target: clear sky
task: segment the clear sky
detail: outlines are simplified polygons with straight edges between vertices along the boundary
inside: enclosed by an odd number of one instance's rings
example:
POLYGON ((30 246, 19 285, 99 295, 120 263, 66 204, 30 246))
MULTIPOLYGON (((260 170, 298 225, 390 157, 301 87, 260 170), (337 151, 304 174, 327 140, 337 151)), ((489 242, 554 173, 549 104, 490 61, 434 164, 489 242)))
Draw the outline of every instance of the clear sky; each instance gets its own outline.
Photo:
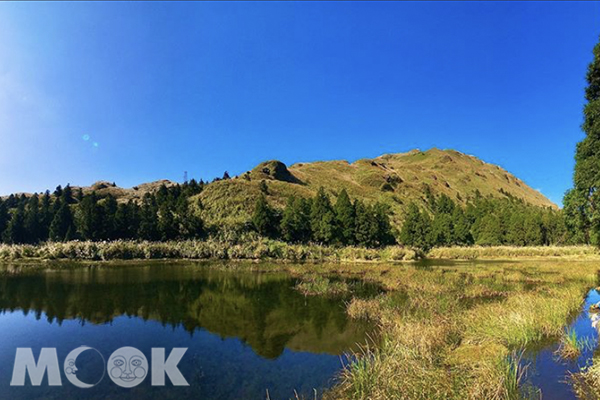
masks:
POLYGON ((58 184, 88 185, 98 180, 109 180, 125 187, 162 178, 181 181, 186 170, 190 177, 211 179, 227 170, 234 176, 267 159, 278 159, 288 164, 303 161, 342 159, 352 160, 418 148, 453 148, 502 166, 558 203, 571 184, 575 143, 583 137, 580 129, 585 72, 600 33, 600 3, 565 2, 499 3, 390 3, 315 3, 0 3, 0 193, 52 189, 58 184))

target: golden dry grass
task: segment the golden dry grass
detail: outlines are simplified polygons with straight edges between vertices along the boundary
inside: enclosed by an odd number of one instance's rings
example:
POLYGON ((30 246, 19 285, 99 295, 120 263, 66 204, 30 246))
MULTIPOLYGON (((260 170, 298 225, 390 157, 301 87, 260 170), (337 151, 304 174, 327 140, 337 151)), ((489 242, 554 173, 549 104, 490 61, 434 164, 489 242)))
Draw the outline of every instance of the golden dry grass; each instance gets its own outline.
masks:
MULTIPOLYGON (((597 265, 593 262, 538 261, 534 262, 463 263, 432 267, 401 266, 394 268, 377 265, 364 272, 364 278, 381 282, 390 291, 373 299, 355 299, 347 305, 350 317, 367 319, 381 328, 381 341, 354 355, 355 359, 344 371, 339 385, 333 388, 329 396, 336 399, 442 399, 515 399, 536 395, 534 388, 524 388, 525 372, 519 361, 522 348, 549 340, 560 340, 571 317, 579 311, 586 293, 595 284, 597 265)), ((338 273, 358 274, 357 267, 337 268, 338 273)))

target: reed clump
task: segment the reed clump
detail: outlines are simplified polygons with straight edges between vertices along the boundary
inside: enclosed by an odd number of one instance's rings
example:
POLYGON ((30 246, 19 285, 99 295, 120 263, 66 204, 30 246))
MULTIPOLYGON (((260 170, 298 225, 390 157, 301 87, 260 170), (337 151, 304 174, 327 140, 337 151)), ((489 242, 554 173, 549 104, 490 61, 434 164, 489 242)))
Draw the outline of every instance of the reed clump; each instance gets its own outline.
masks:
POLYGON ((572 360, 578 358, 583 350, 590 345, 583 339, 578 338, 577 333, 572 329, 564 331, 560 339, 559 346, 555 352, 558 357, 565 360, 572 360))

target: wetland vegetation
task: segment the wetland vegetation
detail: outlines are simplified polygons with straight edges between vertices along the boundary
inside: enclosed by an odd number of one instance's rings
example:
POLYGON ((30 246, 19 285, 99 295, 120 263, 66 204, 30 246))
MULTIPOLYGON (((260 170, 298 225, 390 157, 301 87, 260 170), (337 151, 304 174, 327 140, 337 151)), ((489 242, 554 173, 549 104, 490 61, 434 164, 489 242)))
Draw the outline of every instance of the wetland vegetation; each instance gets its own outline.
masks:
MULTIPOLYGON (((256 357, 284 361, 290 350, 349 355, 333 364, 330 358, 317 376, 302 375, 306 385, 280 375, 276 383, 268 384, 248 371, 234 378, 255 382, 253 395, 270 388, 270 398, 291 398, 295 388, 306 398, 312 398, 312 384, 325 399, 449 398, 498 399, 537 397, 549 389, 531 377, 526 354, 553 343, 551 362, 561 366, 561 360, 577 358, 579 352, 585 353, 589 365, 584 369, 571 368, 562 375, 542 378, 566 393, 597 390, 593 383, 597 369, 590 354, 597 346, 597 333, 586 336, 572 327, 572 321, 592 303, 585 303, 588 292, 599 284, 597 262, 547 260, 516 262, 448 261, 393 264, 383 263, 318 263, 310 264, 236 262, 134 261, 127 263, 43 263, 20 260, 3 266, 1 277, 0 302, 5 318, 14 318, 22 312, 45 324, 71 326, 70 321, 100 326, 109 334, 119 331, 123 316, 142 321, 157 321, 176 331, 183 330, 200 339, 204 330, 248 343, 256 357)), ((206 380, 196 377, 197 389, 209 391, 206 380)), ((584 323, 591 330, 593 321, 586 314, 584 323)))

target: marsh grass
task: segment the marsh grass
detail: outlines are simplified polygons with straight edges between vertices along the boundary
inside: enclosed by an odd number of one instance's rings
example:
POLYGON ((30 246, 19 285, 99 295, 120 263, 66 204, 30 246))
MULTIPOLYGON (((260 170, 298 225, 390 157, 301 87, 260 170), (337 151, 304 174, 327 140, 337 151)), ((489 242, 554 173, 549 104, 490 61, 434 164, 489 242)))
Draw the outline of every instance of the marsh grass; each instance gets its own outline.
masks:
POLYGON ((565 335, 565 328, 580 311, 587 291, 595 285, 597 265, 592 262, 545 261, 447 264, 439 267, 403 266, 388 269, 382 266, 360 267, 338 267, 336 271, 351 271, 382 284, 389 291, 370 299, 353 298, 347 305, 347 313, 354 318, 361 318, 379 326, 382 338, 377 346, 367 346, 351 356, 352 362, 343 369, 339 384, 329 393, 331 399, 514 399, 539 397, 539 391, 526 381, 526 371, 521 360, 524 349, 551 340, 558 340, 565 335))
POLYGON ((431 249, 427 254, 427 258, 434 259, 451 259, 455 260, 498 259, 531 258, 558 258, 585 259, 589 258, 596 259, 600 258, 600 251, 596 246, 580 245, 578 246, 480 246, 458 247, 440 247, 431 249))
POLYGON ((93 242, 89 241, 49 242, 36 245, 12 245, 0 244, 0 260, 35 259, 109 260, 150 259, 205 259, 228 260, 257 260, 274 259, 288 261, 319 261, 332 262, 355 261, 408 261, 422 258, 422 251, 398 246, 393 246, 377 249, 370 249, 350 246, 344 247, 325 246, 316 244, 291 244, 250 235, 246 238, 239 239, 217 238, 210 238, 206 240, 192 240, 161 242, 135 241, 115 241, 93 242))

